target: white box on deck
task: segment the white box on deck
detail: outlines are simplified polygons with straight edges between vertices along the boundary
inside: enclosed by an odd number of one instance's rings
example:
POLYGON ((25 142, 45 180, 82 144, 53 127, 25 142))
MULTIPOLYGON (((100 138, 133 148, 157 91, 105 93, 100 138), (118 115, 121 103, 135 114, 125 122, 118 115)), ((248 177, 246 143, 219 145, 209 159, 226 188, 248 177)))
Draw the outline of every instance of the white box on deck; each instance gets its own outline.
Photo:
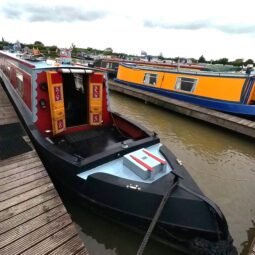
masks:
MULTIPOLYGON (((128 154, 124 156, 123 160, 123 164, 137 175, 143 179, 154 179, 154 176, 160 172, 165 170, 166 168, 166 164, 167 163, 163 164, 158 160, 160 158, 156 156, 155 155, 151 156, 146 153, 148 151, 144 148, 128 154)), ((151 153, 149 151, 149 154, 153 154, 151 153)))

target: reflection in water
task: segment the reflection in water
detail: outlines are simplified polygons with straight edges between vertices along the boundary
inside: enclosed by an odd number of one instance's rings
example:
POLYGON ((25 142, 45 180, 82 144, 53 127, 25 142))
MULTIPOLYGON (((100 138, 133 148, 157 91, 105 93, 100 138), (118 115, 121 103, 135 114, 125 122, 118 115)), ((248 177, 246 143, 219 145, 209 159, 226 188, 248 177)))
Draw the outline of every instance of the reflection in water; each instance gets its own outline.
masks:
MULTIPOLYGON (((72 218, 76 223, 78 231, 88 250, 90 255, 131 255, 136 254, 139 246, 142 240, 143 236, 127 229, 119 225, 94 214, 86 209, 73 202, 70 198, 65 197, 64 199, 65 205, 67 209, 71 214, 72 218)), ((143 255, 154 255, 156 254, 169 255, 169 247, 151 240, 145 251, 143 255)), ((178 255, 181 254, 174 251, 171 251, 171 255, 178 255)))
MULTIPOLYGON (((236 134, 175 113, 158 108, 119 94, 111 92, 111 106, 112 110, 120 113, 146 127, 157 132, 161 138, 161 142, 165 144, 184 164, 206 195, 219 205, 226 217, 229 224, 230 231, 234 239, 235 244, 239 251, 243 255, 247 253, 247 248, 255 234, 255 205, 254 203, 255 191, 254 185, 255 181, 255 146, 253 142, 247 138, 236 134)), ((92 254, 106 255, 111 254, 126 255, 135 254, 142 238, 141 236, 100 218, 88 212, 86 212, 73 203, 69 203, 68 207, 71 209, 72 216, 81 229, 83 237, 92 254)), ((169 248, 155 242, 150 242, 149 246, 144 254, 179 254, 172 251, 169 252, 169 248)))

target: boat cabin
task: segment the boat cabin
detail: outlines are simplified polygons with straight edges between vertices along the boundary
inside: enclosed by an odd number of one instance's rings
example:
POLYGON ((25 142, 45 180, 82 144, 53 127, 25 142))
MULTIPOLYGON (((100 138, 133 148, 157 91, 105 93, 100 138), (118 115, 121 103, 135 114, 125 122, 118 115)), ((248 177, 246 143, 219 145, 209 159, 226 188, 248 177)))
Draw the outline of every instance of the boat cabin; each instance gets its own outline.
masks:
POLYGON ((69 154, 84 158, 106 150, 124 141, 132 141, 148 136, 145 132, 126 121, 116 114, 110 112, 108 98, 108 90, 105 78, 103 72, 95 69, 68 64, 63 64, 52 61, 29 61, 22 59, 22 54, 17 55, 13 53, 5 52, 0 52, 0 68, 3 74, 2 78, 5 84, 8 83, 15 95, 15 105, 20 105, 24 108, 22 116, 28 116, 29 122, 35 126, 42 136, 50 142, 69 154))

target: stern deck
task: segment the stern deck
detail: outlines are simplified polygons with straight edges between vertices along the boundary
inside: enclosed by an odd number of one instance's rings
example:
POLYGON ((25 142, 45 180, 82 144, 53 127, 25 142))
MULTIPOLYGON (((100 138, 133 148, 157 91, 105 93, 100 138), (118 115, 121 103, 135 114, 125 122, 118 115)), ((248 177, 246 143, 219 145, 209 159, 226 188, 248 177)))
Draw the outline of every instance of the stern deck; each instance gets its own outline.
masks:
POLYGON ((121 134, 117 128, 111 126, 111 127, 98 128, 91 130, 82 131, 69 134, 65 134, 60 136, 55 137, 53 140, 55 145, 64 151, 75 156, 80 156, 78 157, 86 158, 94 155, 108 150, 116 144, 118 144, 128 139, 130 139, 123 135, 125 134, 121 134))

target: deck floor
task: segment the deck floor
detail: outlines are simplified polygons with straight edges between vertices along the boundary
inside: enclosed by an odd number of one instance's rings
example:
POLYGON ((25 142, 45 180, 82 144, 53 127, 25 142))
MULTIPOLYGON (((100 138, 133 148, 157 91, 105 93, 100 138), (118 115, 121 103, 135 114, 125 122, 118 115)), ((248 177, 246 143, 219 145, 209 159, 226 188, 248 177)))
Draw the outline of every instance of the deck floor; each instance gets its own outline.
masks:
MULTIPOLYGON (((22 154, 9 157, 0 161, 0 253, 5 255, 24 254, 38 255, 43 254, 89 254, 79 236, 76 229, 57 192, 35 150, 33 149, 22 154)), ((19 121, 0 84, 0 126, 7 125, 13 123, 18 123, 19 121)), ((30 139, 26 135, 21 138, 31 147, 30 139)))
POLYGON ((116 128, 110 127, 106 127, 104 128, 98 128, 94 130, 85 131, 81 131, 76 133, 59 136, 54 140, 55 145, 56 145, 63 150, 73 155, 78 155, 84 158, 106 151, 117 143, 128 139, 122 135, 116 128))

